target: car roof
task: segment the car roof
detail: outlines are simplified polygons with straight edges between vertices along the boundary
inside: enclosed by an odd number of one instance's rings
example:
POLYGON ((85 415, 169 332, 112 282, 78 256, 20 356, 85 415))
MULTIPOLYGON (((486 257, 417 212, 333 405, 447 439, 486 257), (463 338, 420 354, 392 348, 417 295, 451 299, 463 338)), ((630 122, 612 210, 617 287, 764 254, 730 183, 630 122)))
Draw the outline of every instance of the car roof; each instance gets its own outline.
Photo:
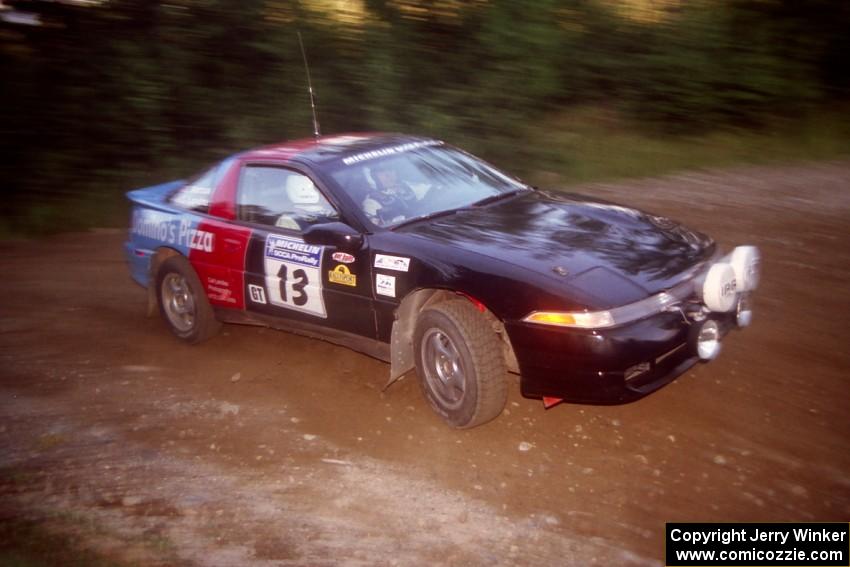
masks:
POLYGON ((429 138, 394 133, 374 132, 349 133, 288 141, 269 145, 243 152, 240 157, 247 160, 280 160, 305 162, 317 164, 358 156, 369 152, 411 143, 435 141, 429 138))

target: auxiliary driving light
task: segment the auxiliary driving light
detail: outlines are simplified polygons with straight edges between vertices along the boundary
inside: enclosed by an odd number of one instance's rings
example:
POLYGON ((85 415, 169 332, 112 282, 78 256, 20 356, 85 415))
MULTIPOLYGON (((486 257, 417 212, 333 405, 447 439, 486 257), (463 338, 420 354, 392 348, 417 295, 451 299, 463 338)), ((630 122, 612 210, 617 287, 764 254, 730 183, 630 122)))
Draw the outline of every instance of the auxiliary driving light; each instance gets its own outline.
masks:
POLYGON ((699 358, 704 361, 713 360, 719 353, 721 348, 720 337, 720 331, 717 323, 710 319, 705 321, 699 330, 696 341, 696 348, 699 358))
POLYGON ((750 299, 743 295, 739 300, 737 306, 736 319, 736 323, 739 328, 743 328, 749 326, 752 320, 752 305, 750 299))

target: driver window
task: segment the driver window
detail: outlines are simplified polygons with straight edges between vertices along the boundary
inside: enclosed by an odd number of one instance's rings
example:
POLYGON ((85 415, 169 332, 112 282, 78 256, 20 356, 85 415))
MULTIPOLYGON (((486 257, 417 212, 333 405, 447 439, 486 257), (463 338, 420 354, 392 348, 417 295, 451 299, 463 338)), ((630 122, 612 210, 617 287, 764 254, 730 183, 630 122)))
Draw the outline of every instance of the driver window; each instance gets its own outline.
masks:
POLYGON ((315 223, 338 219, 337 212, 315 185, 307 176, 281 167, 250 165, 243 168, 239 181, 237 215, 239 220, 294 230, 301 230, 315 223))

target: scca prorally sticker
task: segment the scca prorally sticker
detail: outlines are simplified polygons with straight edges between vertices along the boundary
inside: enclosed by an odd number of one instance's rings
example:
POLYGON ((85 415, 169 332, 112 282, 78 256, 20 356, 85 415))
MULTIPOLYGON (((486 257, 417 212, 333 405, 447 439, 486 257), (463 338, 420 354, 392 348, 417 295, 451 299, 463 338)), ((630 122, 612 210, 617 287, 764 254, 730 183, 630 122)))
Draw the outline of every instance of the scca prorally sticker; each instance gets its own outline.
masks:
POLYGON ((268 301, 273 305, 309 313, 323 318, 327 316, 323 299, 321 270, 323 247, 306 243, 300 239, 281 235, 269 234, 266 239, 264 254, 264 265, 266 285, 268 292, 268 301))
POLYGON ((264 288, 261 286, 253 284, 248 285, 250 299, 255 303, 266 304, 267 302, 264 288))
POLYGON ((333 260, 345 264, 350 264, 354 262, 356 258, 352 255, 344 252, 334 252, 332 255, 333 260))
POLYGON ((347 266, 340 264, 328 272, 330 282, 355 287, 357 279, 356 275, 351 273, 347 266))
POLYGON ((380 254, 376 254, 374 263, 374 267, 398 271, 406 272, 409 270, 410 258, 380 254))
POLYGON ((392 297, 396 296, 395 284, 396 280, 395 276, 391 276, 383 274, 376 274, 376 294, 392 297))

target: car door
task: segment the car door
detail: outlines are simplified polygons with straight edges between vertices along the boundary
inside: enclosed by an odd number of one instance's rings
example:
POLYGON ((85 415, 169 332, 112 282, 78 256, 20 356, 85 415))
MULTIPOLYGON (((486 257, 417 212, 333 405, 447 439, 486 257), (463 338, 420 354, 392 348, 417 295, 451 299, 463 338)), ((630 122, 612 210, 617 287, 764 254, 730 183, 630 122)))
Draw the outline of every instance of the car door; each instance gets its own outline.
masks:
POLYGON ((376 336, 374 313, 371 292, 369 253, 365 244, 358 249, 342 251, 331 245, 306 244, 301 232, 314 224, 342 220, 341 215, 326 197, 321 187, 302 171, 276 164, 260 163, 244 163, 239 176, 236 198, 237 222, 253 228, 245 259, 245 307, 247 311, 323 327, 330 333, 336 330, 371 338, 376 336))

